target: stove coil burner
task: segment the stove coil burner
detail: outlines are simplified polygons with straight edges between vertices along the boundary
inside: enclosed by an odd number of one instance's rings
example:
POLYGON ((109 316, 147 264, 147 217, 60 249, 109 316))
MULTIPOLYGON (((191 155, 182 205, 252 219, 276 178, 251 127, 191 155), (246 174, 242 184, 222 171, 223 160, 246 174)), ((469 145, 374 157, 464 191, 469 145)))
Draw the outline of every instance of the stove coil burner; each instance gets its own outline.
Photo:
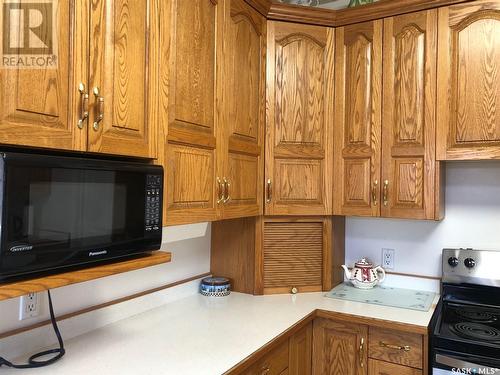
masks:
POLYGON ((498 320, 497 316, 489 312, 484 311, 472 310, 462 309, 460 309, 455 311, 458 316, 469 321, 477 323, 493 323, 497 321, 498 320))
POLYGON ((472 339, 480 341, 493 342, 500 342, 500 330, 483 324, 475 323, 470 323, 467 322, 463 323, 454 324, 453 329, 457 335, 467 339, 472 339))

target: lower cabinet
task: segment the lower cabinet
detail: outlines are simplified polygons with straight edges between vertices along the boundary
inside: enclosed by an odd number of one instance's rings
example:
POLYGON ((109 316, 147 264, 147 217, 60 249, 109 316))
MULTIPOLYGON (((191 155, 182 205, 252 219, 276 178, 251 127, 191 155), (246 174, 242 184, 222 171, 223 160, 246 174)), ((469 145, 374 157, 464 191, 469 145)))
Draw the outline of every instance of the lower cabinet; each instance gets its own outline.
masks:
POLYGON ((364 325, 345 323, 323 318, 318 318, 314 322, 313 365, 313 375, 360 375, 367 374, 367 357, 368 327, 364 325))
POLYGON ((369 375, 422 375, 422 371, 418 369, 403 366, 389 363, 381 361, 369 359, 369 369, 368 371, 369 375))

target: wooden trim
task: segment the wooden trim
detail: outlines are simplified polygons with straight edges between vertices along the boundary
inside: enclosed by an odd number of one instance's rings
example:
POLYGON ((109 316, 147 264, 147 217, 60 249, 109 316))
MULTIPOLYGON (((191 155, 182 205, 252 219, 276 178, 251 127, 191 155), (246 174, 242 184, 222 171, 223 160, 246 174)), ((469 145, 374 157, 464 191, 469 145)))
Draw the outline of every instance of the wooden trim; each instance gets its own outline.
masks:
POLYGON ((309 7, 271 2, 267 0, 244 0, 249 4, 270 20, 291 22, 323 26, 336 27, 359 23, 409 13, 441 7, 461 3, 473 1, 472 0, 381 0, 372 4, 343 9, 337 11, 323 8, 309 7))
POLYGON ((248 4, 265 17, 267 17, 268 14, 271 6, 271 0, 246 0, 244 1, 248 4))
POLYGON ((298 6, 300 5, 288 5, 280 3, 273 3, 270 7, 267 17, 270 20, 284 21, 323 26, 336 26, 336 11, 321 8, 298 6))
POLYGON ((424 279, 432 280, 441 281, 441 277, 430 276, 417 274, 406 273, 394 272, 390 271, 386 271, 386 274, 400 276, 410 277, 414 277, 424 279))
POLYGON ((142 254, 133 258, 116 262, 68 272, 16 282, 0 284, 0 301, 25 295, 31 292, 39 292, 73 284, 97 279, 134 270, 140 269, 156 265, 167 263, 171 261, 171 253, 161 251, 157 251, 150 254, 142 254))
MULTIPOLYGON (((134 294, 117 299, 104 303, 92 306, 70 313, 61 316, 56 319, 57 321, 61 321, 94 311, 114 305, 161 291, 211 275, 211 273, 205 273, 175 282, 134 294)), ((0 340, 12 336, 51 324, 51 320, 46 320, 29 326, 20 328, 2 333, 0 333, 0 340)))

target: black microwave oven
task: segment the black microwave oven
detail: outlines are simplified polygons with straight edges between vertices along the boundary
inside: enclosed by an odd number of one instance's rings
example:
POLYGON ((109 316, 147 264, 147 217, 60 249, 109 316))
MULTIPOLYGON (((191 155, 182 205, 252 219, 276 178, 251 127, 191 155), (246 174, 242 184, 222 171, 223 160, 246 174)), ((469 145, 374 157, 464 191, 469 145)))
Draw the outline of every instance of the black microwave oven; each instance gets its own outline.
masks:
POLYGON ((151 164, 66 156, 60 156, 13 152, 0 152, 0 281, 36 273, 45 273, 72 267, 158 250, 161 246, 162 224, 163 168, 151 164))

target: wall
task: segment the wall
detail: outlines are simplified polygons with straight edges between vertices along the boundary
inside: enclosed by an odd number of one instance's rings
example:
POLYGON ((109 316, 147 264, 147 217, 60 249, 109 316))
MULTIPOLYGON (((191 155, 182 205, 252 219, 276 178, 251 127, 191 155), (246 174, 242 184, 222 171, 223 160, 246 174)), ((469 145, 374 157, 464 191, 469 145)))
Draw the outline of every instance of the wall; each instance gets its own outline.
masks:
MULTIPOLYGON (((172 263, 152 267, 106 278, 69 286, 57 289, 52 292, 56 314, 61 315, 130 295, 139 292, 209 272, 210 266, 210 225, 206 223, 164 228, 162 249, 172 252, 172 263)), ((0 302, 0 334, 15 329, 48 319, 46 293, 41 293, 43 313, 39 317, 22 321, 18 321, 19 298, 0 302)))
MULTIPOLYGON (((482 161, 480 162, 447 162, 446 167, 446 215, 444 220, 440 222, 408 220, 348 218, 346 225, 346 261, 350 266, 358 259, 365 256, 377 263, 381 262, 381 248, 395 249, 395 272, 416 274, 439 277, 441 273, 441 252, 443 248, 471 247, 478 249, 500 250, 500 161, 482 161)), ((393 286, 403 282, 405 286, 412 286, 414 281, 393 277, 387 283, 393 286)), ((422 284, 418 285, 423 288, 428 289, 422 284)))

